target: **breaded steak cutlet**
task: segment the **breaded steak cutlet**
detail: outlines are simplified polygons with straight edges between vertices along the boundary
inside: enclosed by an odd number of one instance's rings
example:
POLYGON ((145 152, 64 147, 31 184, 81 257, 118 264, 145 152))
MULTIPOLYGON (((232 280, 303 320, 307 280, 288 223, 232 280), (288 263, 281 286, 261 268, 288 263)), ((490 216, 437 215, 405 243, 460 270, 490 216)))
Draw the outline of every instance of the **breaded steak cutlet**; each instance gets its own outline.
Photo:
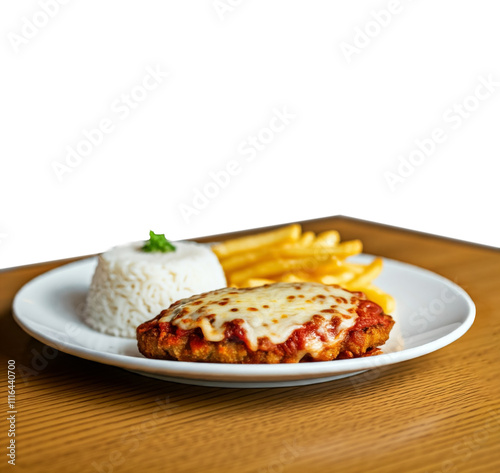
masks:
POLYGON ((151 320, 140 325, 137 329, 138 348, 145 357, 172 360, 223 363, 292 363, 312 361, 325 361, 374 355, 380 353, 379 347, 387 341, 394 323, 393 317, 383 313, 382 308, 375 303, 366 299, 363 293, 348 291, 337 286, 315 283, 300 282, 296 283, 277 283, 251 288, 225 288, 180 300, 151 320))

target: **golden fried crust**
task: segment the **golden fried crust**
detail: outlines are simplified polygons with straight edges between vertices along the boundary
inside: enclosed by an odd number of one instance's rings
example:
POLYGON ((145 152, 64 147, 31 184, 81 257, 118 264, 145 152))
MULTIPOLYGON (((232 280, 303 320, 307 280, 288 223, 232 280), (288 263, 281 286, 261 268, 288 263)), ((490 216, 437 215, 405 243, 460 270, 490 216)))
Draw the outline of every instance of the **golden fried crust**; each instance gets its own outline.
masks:
POLYGON ((394 324, 392 317, 385 315, 386 319, 385 323, 358 330, 354 330, 350 332, 346 340, 340 357, 345 358, 361 357, 366 355, 379 354, 381 350, 376 350, 376 347, 383 345, 388 339, 392 328, 394 324))
POLYGON ((300 361, 307 352, 300 350, 291 336, 285 343, 278 345, 270 344, 267 350, 251 351, 243 341, 231 335, 227 338, 219 342, 205 340, 200 329, 184 331, 168 323, 160 323, 159 316, 152 321, 141 325, 138 329, 138 343, 139 351, 146 357, 172 360, 202 362, 229 363, 252 363, 256 364, 291 363, 300 361))
POLYGON ((261 344, 260 349, 255 351, 249 349, 242 339, 235 336, 238 327, 227 326, 226 338, 219 342, 212 342, 205 339, 200 329, 183 330, 167 322, 159 322, 166 312, 164 311, 152 320, 139 326, 137 330, 138 348, 143 355, 150 358, 185 361, 223 363, 249 363, 253 364, 294 363, 308 361, 329 361, 338 358, 349 358, 365 356, 380 353, 376 348, 387 341, 394 322, 391 316, 383 314, 379 306, 369 301, 359 305, 357 323, 342 342, 332 347, 326 347, 313 359, 301 345, 301 329, 296 329, 285 343, 275 344, 268 342, 261 344))

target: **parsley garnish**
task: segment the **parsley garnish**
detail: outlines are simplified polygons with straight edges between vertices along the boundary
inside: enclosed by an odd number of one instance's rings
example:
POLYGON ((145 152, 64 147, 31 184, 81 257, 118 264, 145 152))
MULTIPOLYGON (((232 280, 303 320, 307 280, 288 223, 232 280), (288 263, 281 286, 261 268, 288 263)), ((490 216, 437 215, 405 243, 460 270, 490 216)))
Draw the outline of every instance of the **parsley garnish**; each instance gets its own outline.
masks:
POLYGON ((146 241, 142 249, 143 251, 148 252, 161 252, 165 253, 175 251, 176 247, 167 240, 164 234, 156 234, 152 231, 150 231, 150 240, 146 241))

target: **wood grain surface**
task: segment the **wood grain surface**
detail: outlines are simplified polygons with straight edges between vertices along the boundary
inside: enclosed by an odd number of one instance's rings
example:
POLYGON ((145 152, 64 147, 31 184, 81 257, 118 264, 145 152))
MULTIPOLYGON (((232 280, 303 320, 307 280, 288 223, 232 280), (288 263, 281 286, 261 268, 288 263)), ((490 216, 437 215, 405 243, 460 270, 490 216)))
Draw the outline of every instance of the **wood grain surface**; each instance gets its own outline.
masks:
MULTIPOLYGON (((2 451, 0 471, 39 472, 263 472, 411 472, 434 473, 500 471, 500 252, 494 249, 341 217, 302 222, 304 230, 338 229, 343 239, 359 238, 363 240, 365 252, 401 260, 436 272, 459 284, 470 294, 477 307, 476 322, 462 338, 441 350, 422 357, 342 380, 308 386, 266 389, 231 389, 198 387, 155 380, 112 367, 84 360, 49 348, 24 333, 12 319, 11 305, 16 291, 33 277, 69 261, 61 261, 16 268, 0 272, 0 333, 2 410, 7 411, 7 360, 16 359, 17 371, 16 466, 7 464, 8 426, 4 419, 0 433, 2 451)), ((219 235, 198 241, 220 240, 228 237, 219 235)))

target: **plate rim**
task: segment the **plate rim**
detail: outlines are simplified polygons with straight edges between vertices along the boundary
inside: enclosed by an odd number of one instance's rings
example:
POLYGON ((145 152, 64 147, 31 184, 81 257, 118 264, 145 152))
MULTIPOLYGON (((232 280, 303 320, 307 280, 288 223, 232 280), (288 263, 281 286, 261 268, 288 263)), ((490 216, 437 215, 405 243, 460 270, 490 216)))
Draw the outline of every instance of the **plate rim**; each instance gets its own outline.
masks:
MULTIPOLYGON (((151 359, 97 350, 55 339, 30 324, 23 316, 22 299, 23 295, 42 280, 59 273, 97 262, 97 256, 91 256, 80 260, 65 264, 40 274, 23 285, 15 295, 12 306, 14 320, 24 331, 34 338, 60 351, 85 359, 137 372, 156 374, 188 380, 207 380, 225 383, 255 384, 268 382, 278 383, 293 379, 302 380, 306 378, 312 380, 320 378, 373 369, 406 361, 434 352, 452 343, 464 335, 470 328, 475 320, 476 308, 472 299, 464 289, 454 282, 428 269, 390 258, 382 257, 384 263, 421 273, 450 287, 459 294, 466 303, 468 311, 463 321, 450 332, 432 341, 414 347, 370 357, 344 360, 337 360, 312 363, 268 364, 244 364, 204 363, 151 359), (260 381, 251 381, 258 376, 260 381), (240 372, 243 365, 246 372, 240 372)), ((361 254, 362 259, 376 257, 369 254, 361 254)), ((81 324, 88 327, 81 319, 81 324)))

